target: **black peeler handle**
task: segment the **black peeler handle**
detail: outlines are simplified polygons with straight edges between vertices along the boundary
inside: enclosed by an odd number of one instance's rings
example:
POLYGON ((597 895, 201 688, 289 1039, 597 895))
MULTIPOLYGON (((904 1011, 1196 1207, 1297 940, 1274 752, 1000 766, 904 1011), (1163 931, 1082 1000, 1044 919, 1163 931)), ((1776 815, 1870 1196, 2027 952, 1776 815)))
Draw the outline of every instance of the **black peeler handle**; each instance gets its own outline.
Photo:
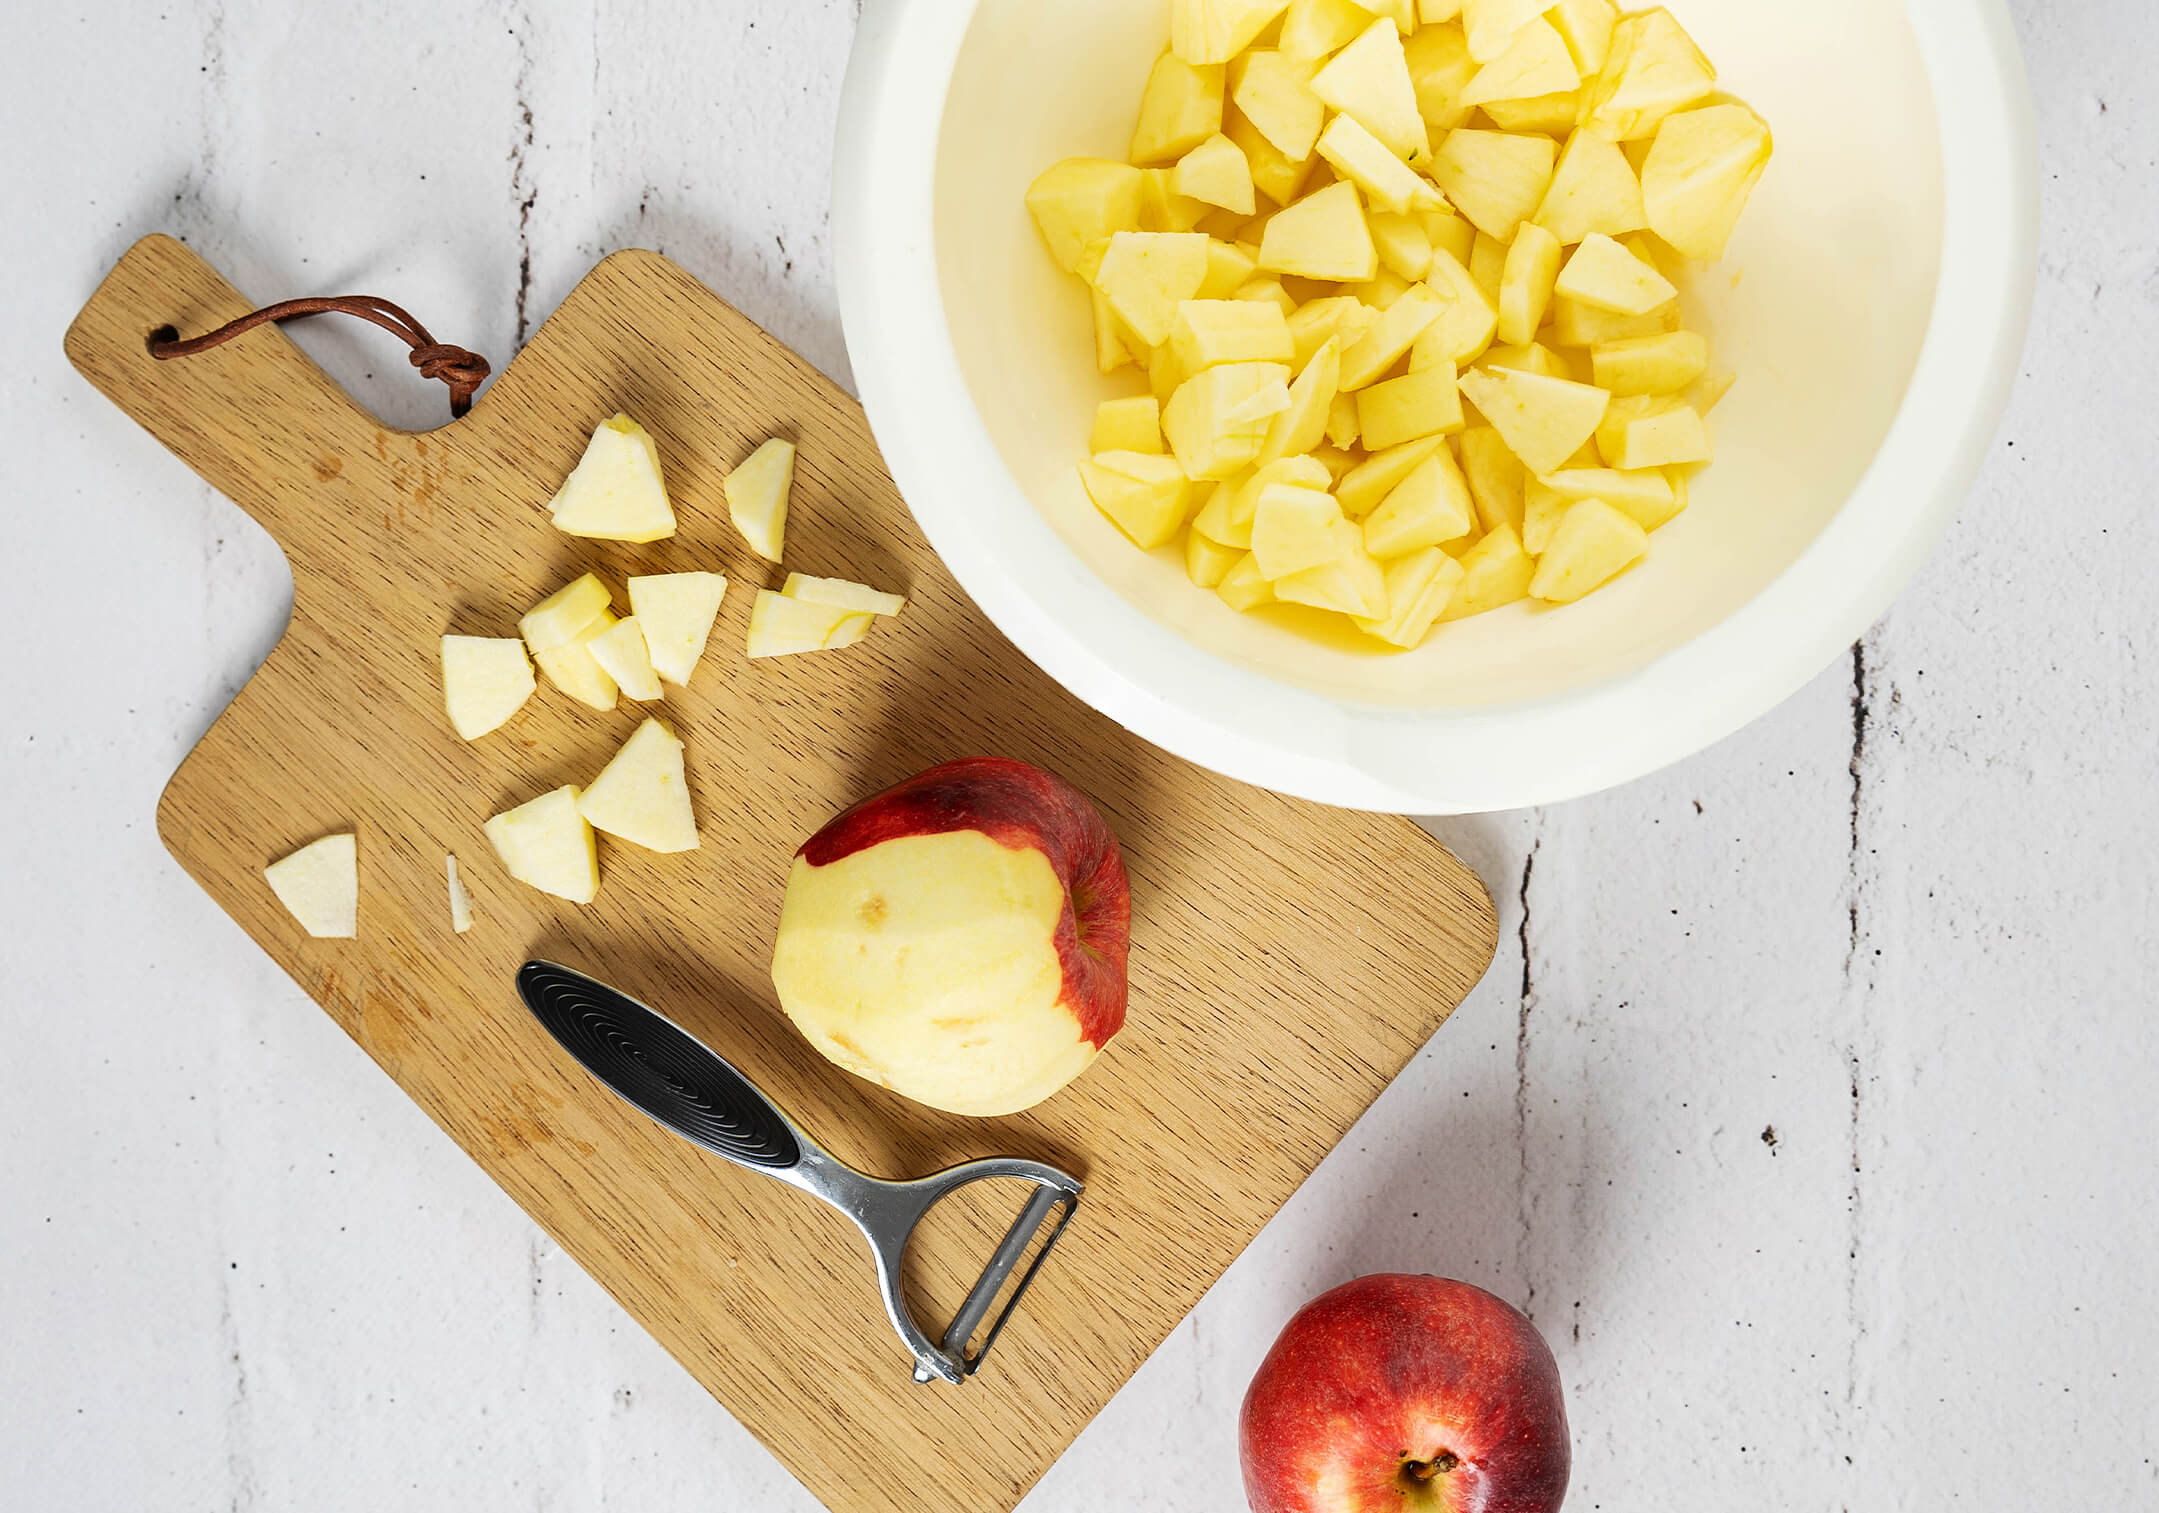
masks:
POLYGON ((791 1170, 804 1160, 801 1140, 784 1114, 732 1065, 658 1013, 593 978, 552 962, 528 961, 516 975, 517 988, 531 1012, 581 1065, 632 1105, 685 1138, 742 1165, 771 1172, 791 1170))

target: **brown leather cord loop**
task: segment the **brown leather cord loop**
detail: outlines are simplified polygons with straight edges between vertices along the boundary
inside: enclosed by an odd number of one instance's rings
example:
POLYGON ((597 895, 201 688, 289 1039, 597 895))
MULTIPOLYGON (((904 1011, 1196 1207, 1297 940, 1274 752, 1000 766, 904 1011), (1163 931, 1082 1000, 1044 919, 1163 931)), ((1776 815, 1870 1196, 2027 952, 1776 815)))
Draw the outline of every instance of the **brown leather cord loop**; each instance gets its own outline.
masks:
POLYGON ((457 418, 467 414, 474 394, 492 370, 484 358, 464 348, 436 342, 428 330, 400 306, 378 297, 361 295, 293 299, 259 309, 203 335, 184 340, 169 326, 153 334, 148 349, 159 360, 191 356, 210 350, 261 325, 325 313, 342 313, 362 318, 399 337, 412 348, 408 359, 423 378, 442 381, 449 387, 452 417, 457 418))

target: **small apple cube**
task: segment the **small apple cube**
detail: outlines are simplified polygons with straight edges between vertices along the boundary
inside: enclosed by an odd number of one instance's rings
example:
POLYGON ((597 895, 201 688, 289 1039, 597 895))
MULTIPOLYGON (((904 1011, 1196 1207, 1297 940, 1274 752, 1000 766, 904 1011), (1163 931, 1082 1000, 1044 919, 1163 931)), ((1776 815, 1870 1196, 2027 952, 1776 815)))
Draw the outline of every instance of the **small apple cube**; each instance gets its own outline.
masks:
POLYGON ((464 934, 470 931, 474 922, 470 893, 461 877, 455 855, 446 855, 446 885, 449 910, 454 934, 464 934))
POLYGON ((645 544, 674 535, 677 526, 665 489, 657 447, 651 435, 627 416, 619 412, 596 428, 581 459, 549 503, 554 526, 568 535, 645 544))
POLYGON ((1550 22, 1540 17, 1525 22, 1515 33, 1505 52, 1483 65, 1458 97, 1458 104, 1483 105, 1574 92, 1582 82, 1565 40, 1550 22))
POLYGON ((1543 474, 1559 470, 1596 433, 1611 397, 1595 387, 1520 370, 1473 370, 1460 376, 1460 388, 1532 473, 1543 474))
POLYGON ((1258 568, 1256 557, 1247 552, 1230 570, 1216 587, 1217 595, 1233 609, 1244 613, 1275 601, 1276 597, 1270 583, 1258 568))
POLYGON ((700 843, 686 781, 683 744, 659 720, 647 718, 577 800, 577 811, 593 828, 655 852, 674 853, 697 849, 700 843))
POLYGON ((1430 266, 1432 251, 1431 241, 1421 218, 1407 214, 1380 212, 1368 215, 1367 220, 1382 266, 1399 277, 1414 283, 1424 277, 1430 266))
POLYGON ((1500 130, 1518 133, 1540 133, 1562 138, 1573 128, 1579 112, 1580 91, 1567 91, 1511 101, 1493 101, 1480 108, 1500 130))
POLYGON ((1705 373, 1709 359, 1708 341, 1696 332, 1678 331, 1599 344, 1591 349, 1595 383, 1618 397, 1673 393, 1686 388, 1705 373))
POLYGON ((1608 235, 1593 232, 1580 243, 1558 276, 1556 292, 1578 302, 1623 315, 1648 315, 1678 298, 1678 290, 1656 270, 1608 235))
POLYGON ((1479 231, 1472 243, 1472 254, 1466 265, 1473 279, 1489 303, 1496 309, 1503 278, 1505 260, 1510 244, 1479 231))
POLYGON ((1361 618, 1384 616, 1388 608, 1383 568, 1363 549, 1359 528, 1338 516, 1330 528, 1335 544, 1335 554, 1330 560, 1273 580, 1273 589, 1277 599, 1361 618))
POLYGON ((611 611, 603 610, 599 617, 567 644, 534 653, 534 660, 538 667, 559 690, 587 706, 604 712, 616 708, 620 688, 592 654, 591 642, 608 632, 619 622, 611 611))
POLYGON ((1180 159, 1171 173, 1171 186, 1174 193, 1247 216, 1256 210, 1254 183, 1248 159, 1230 138, 1218 132, 1180 159))
POLYGON ((1474 507, 1469 490, 1450 449, 1441 445, 1388 495, 1382 504, 1363 520, 1363 545, 1373 557, 1385 561, 1465 537, 1472 531, 1474 507))
POLYGON ((1226 74, 1222 65, 1192 65, 1170 51, 1159 57, 1148 80, 1128 156, 1133 164, 1143 167, 1171 164, 1222 129, 1226 74))
POLYGON ((1239 294, 1255 277, 1257 256, 1256 249, 1249 251, 1234 244, 1210 237, 1207 249, 1207 270, 1196 296, 1201 299, 1260 298, 1265 296, 1239 294))
POLYGON ((1434 322, 1446 315, 1449 301, 1425 284, 1415 284, 1385 310, 1360 339, 1345 351, 1342 362, 1341 389, 1352 392, 1373 383, 1399 360, 1434 322))
POLYGON ((1600 500, 1589 499, 1574 503, 1560 520, 1528 589, 1532 596, 1553 603, 1573 603, 1604 584, 1646 554, 1648 535, 1631 517, 1600 500))
POLYGON ((1288 316, 1295 349, 1294 361, 1302 367, 1328 340, 1335 340, 1344 351, 1355 344, 1380 314, 1351 295, 1338 295, 1309 300, 1288 316))
POLYGON ((723 488, 733 525, 755 552, 774 564, 780 562, 796 458, 795 444, 780 438, 768 439, 725 477, 723 488))
POLYGON ((1433 158, 1432 174, 1458 211, 1481 231, 1503 242, 1511 241, 1520 222, 1534 214, 1546 196, 1554 174, 1557 144, 1544 135, 1517 135, 1492 131, 1459 129, 1451 133, 1433 158))
POLYGON ((1169 542, 1183 526, 1189 511, 1189 486, 1184 471, 1172 457, 1134 452, 1111 452, 1097 455, 1079 464, 1082 481, 1095 506, 1140 548, 1150 550, 1169 542))
POLYGON ((1490 346, 1497 329, 1497 310, 1467 267, 1449 252, 1436 248, 1426 283, 1450 301, 1440 317, 1424 330, 1411 353, 1411 368, 1417 371, 1446 361, 1462 368, 1474 361, 1490 346))
POLYGON ((1293 203, 1301 192, 1316 159, 1309 155, 1300 160, 1287 157, 1268 140, 1239 109, 1232 106, 1225 111, 1222 131, 1246 156, 1257 190, 1279 207, 1293 203))
POLYGON ((464 740, 474 741, 502 726, 525 704, 537 686, 525 645, 517 638, 489 638, 445 635, 441 641, 441 659, 446 711, 453 726, 464 740))
POLYGON ((536 605, 521 618, 519 628, 528 648, 536 654, 571 642, 611 607, 611 594, 596 575, 587 572, 536 605))
POLYGON ((641 627, 654 669, 664 680, 686 687, 704 653, 712 627, 727 590, 727 579, 718 573, 691 572, 633 577, 627 581, 632 613, 641 627))
POLYGON ((1470 55, 1482 65, 1503 57, 1519 30, 1538 17, 1546 7, 1542 0, 1462 0, 1462 22, 1470 55))
POLYGON ((1443 364, 1368 387, 1358 393, 1360 438, 1368 450, 1379 451, 1426 436, 1441 434, 1462 429, 1463 417, 1456 373, 1451 364, 1443 364))
POLYGON ((1734 103, 1681 112, 1665 118, 1643 166, 1642 187, 1648 226, 1685 257, 1704 260, 1720 258, 1753 189, 1773 154, 1770 129, 1749 108, 1734 103))
POLYGON ((1098 372, 1106 376, 1136 361, 1135 346, 1145 353, 1146 347, 1116 316, 1099 290, 1090 288, 1089 292, 1094 323, 1095 351, 1098 372))
POLYGON ((1370 25, 1371 13, 1350 0, 1292 0, 1283 22, 1278 45, 1285 55, 1298 60, 1318 60, 1341 49, 1370 25))
POLYGON ((1563 357, 1544 344, 1531 342, 1526 344, 1493 346, 1484 356, 1480 365, 1487 368, 1515 368, 1552 377, 1575 379, 1575 371, 1563 357))
POLYGON ((1470 55, 1465 36, 1457 24, 1424 25, 1405 42, 1405 57, 1413 82, 1419 109, 1435 141, 1441 133, 1465 125, 1475 108, 1460 103, 1460 95, 1480 66, 1470 55))
POLYGON ((1331 488, 1331 478, 1324 467, 1308 456, 1282 458, 1257 467, 1245 478, 1220 482, 1195 520, 1194 528, 1216 542, 1242 550, 1250 550, 1252 528, 1259 496, 1270 485, 1287 484, 1325 492, 1331 488))
POLYGON ((1142 170, 1142 206, 1139 230, 1152 233, 1183 233, 1192 231, 1218 208, 1203 201, 1177 192, 1174 187, 1174 168, 1150 168, 1142 170))
POLYGON ((1248 301, 1195 299, 1179 303, 1168 336, 1184 373, 1195 375, 1223 363, 1256 362, 1289 363, 1294 356, 1294 344, 1285 315, 1274 305, 1248 301))
POLYGON ((1498 301, 1497 336, 1509 344, 1532 344, 1548 310, 1565 255, 1560 241, 1543 227, 1526 220, 1519 228, 1504 262, 1498 301))
POLYGON ((1461 564, 1434 545, 1396 558, 1385 565, 1384 584, 1388 609, 1385 617, 1358 618, 1356 623, 1362 631, 1401 649, 1415 649, 1426 640, 1438 617, 1454 595, 1466 573, 1461 564))
POLYGON ((1339 342, 1331 337, 1312 357, 1289 389, 1290 406, 1272 419, 1255 464, 1262 467, 1280 459, 1302 456, 1318 446, 1324 438, 1329 410, 1340 389, 1341 357, 1339 342))
POLYGON ((1171 47, 1175 55, 1194 65, 1224 64, 1245 50, 1287 8, 1288 0, 1171 0, 1171 47))
POLYGON ((842 648, 857 643, 873 622, 873 615, 794 598, 768 590, 760 590, 754 603, 746 640, 746 655, 753 660, 842 648))
POLYGON ((511 877, 539 890, 579 904, 591 903, 600 884, 594 831, 578 809, 579 787, 566 785, 487 820, 482 829, 511 877))
POLYGON ((1138 229, 1140 222, 1141 171, 1129 165, 1104 159, 1075 157, 1061 161, 1036 177, 1024 200, 1060 269, 1076 272, 1082 254, 1090 244, 1113 235, 1116 231, 1138 229))
POLYGON ((1278 277, 1271 275, 1258 275, 1234 290, 1230 296, 1234 299, 1271 304, 1282 311, 1286 319, 1299 308, 1297 301, 1286 290, 1278 277))
POLYGON ((1401 159, 1414 159, 1430 152, 1430 143, 1405 55, 1401 32, 1393 22, 1377 20, 1325 64, 1312 79, 1312 92, 1327 105, 1357 121, 1401 159))
POLYGON ((1402 443, 1373 453, 1343 476, 1336 486, 1335 495, 1347 517, 1360 520, 1373 512, 1428 459, 1445 446, 1444 437, 1434 434, 1402 443))
POLYGON ((1166 343, 1178 305, 1196 297, 1207 273, 1209 238, 1199 233, 1119 232, 1111 238, 1094 281, 1115 314, 1150 348, 1166 343))
POLYGON ((1584 91, 1582 125, 1612 141, 1636 140, 1653 136, 1665 117, 1711 95, 1717 72, 1668 10, 1660 8, 1622 19, 1614 28, 1602 70, 1584 91))
POLYGON ((1376 210, 1399 215, 1412 209, 1434 209, 1440 205, 1440 195, 1385 144, 1352 116, 1338 113, 1317 140, 1317 153, 1343 179, 1357 186, 1376 210))
POLYGON ((1226 578, 1230 570, 1247 555, 1246 551, 1214 541, 1195 528, 1187 536, 1185 561, 1188 577, 1195 586, 1204 589, 1214 589, 1226 578))
POLYGON ((1596 432, 1598 450, 1611 467, 1629 471, 1711 461, 1715 452, 1702 417, 1687 404, 1667 396, 1642 396, 1615 400, 1596 432))
POLYGON ((1191 377, 1178 387, 1164 412, 1164 430, 1176 460, 1187 477, 1197 481, 1225 478, 1251 463, 1260 452, 1273 415, 1288 407, 1287 383, 1292 372, 1286 364, 1271 362, 1223 363, 1191 377), (1271 405, 1273 390, 1281 388, 1283 404, 1247 420, 1232 418, 1258 400, 1271 405))
POLYGON ((1160 424, 1160 406, 1151 394, 1102 401, 1098 406, 1090 440, 1089 452, 1124 451, 1160 454, 1165 450, 1160 424))
POLYGON ((1310 159, 1325 122, 1325 105, 1310 87, 1318 66, 1313 60, 1293 58, 1283 51, 1259 49, 1248 52, 1233 62, 1229 71, 1230 98, 1237 108, 1284 158, 1297 163, 1310 159))
POLYGON ((1476 506, 1479 526, 1489 533, 1505 526, 1519 533, 1525 510, 1526 470, 1493 426, 1485 425, 1466 429, 1458 439, 1463 472, 1476 506))
POLYGON ((1477 230, 1471 223, 1451 210, 1424 212, 1423 219, 1427 234, 1436 252, 1444 251, 1466 268, 1472 256, 1477 230))
POLYGON ((1584 469, 1563 470, 1541 480, 1548 488, 1571 503, 1588 498, 1599 498, 1633 518, 1646 531, 1654 531, 1679 513, 1684 506, 1668 472, 1653 469, 1625 472, 1613 469, 1584 469))
POLYGON ((1629 315, 1608 311, 1561 294, 1555 294, 1550 315, 1550 341, 1560 347, 1594 347, 1615 341, 1667 333, 1679 329, 1680 313, 1676 302, 1644 315, 1629 315))
POLYGON ((638 702, 662 698, 661 682, 652 665, 646 639, 638 622, 633 614, 595 635, 585 644, 594 660, 618 687, 622 695, 638 702))
POLYGON ((1262 490, 1257 500, 1252 533, 1252 549, 1260 571, 1271 583, 1289 575, 1333 560, 1341 549, 1333 525, 1344 517, 1334 497, 1321 490, 1273 483, 1262 490))
POLYGON ((1415 31, 1417 25, 1416 0, 1356 0, 1360 7, 1373 15, 1386 17, 1394 21, 1399 32, 1406 37, 1415 31))
POLYGON ((1428 26, 1433 23, 1454 21, 1461 15, 1463 0, 1417 0, 1417 11, 1420 22, 1428 26))
POLYGON ((311 938, 354 938, 357 934, 358 881, 356 836, 350 832, 324 837, 270 865, 263 874, 276 897, 311 938))
POLYGON ((1187 378, 1171 344, 1167 340, 1153 349, 1148 360, 1148 376, 1151 396, 1165 409, 1174 394, 1187 378))
POLYGON ((1458 559, 1465 573, 1440 617, 1443 623, 1463 619, 1511 604, 1527 597, 1537 567, 1511 526, 1502 524, 1489 532, 1458 559))
POLYGON ((1326 428, 1327 441, 1336 448, 1346 449, 1358 446, 1359 438, 1355 398, 1353 394, 1339 392, 1331 403, 1326 428))
POLYGON ((1583 78, 1592 78, 1601 71, 1608 56, 1611 38, 1621 14, 1615 0, 1561 0, 1548 11, 1548 18, 1564 39, 1577 69, 1583 78))
POLYGON ((812 603, 883 617, 896 617, 904 610, 906 602, 903 596, 874 589, 855 581, 826 577, 817 577, 791 572, 783 585, 782 593, 789 597, 812 603))
POLYGON ((1357 282, 1372 279, 1378 267, 1377 254, 1355 186, 1339 181, 1274 214, 1268 221, 1262 237, 1259 266, 1269 271, 1337 282, 1357 282))
POLYGON ((1534 557, 1546 549, 1560 520, 1575 501, 1566 498, 1539 478, 1531 477, 1526 484, 1524 520, 1520 535, 1523 549, 1534 557))

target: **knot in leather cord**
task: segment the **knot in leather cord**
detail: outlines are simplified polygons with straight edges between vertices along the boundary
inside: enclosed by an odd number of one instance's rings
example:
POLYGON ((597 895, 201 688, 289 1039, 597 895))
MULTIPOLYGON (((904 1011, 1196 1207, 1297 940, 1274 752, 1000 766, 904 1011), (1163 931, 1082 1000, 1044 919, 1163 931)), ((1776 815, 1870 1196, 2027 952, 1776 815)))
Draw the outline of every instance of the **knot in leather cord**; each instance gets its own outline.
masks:
POLYGON ((294 299, 258 309, 203 335, 184 340, 169 326, 152 334, 148 351, 159 361, 205 353, 258 326, 325 313, 341 313, 356 316, 394 334, 411 346, 409 361, 422 377, 443 382, 449 387, 452 418, 462 417, 469 410, 472 398, 492 370, 485 358, 462 347, 436 342, 426 328, 400 306, 379 297, 361 295, 294 299))

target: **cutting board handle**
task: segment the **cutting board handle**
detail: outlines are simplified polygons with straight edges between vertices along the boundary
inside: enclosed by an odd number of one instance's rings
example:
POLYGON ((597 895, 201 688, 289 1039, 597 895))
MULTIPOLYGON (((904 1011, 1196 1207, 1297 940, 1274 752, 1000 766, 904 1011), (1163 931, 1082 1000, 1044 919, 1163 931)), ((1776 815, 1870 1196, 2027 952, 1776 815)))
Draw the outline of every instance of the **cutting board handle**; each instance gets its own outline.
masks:
POLYGON ((386 431, 276 326, 264 326, 213 350, 183 359, 158 361, 148 351, 152 334, 168 326, 189 337, 214 328, 256 307, 182 242, 154 234, 137 242, 113 268, 66 332, 68 358, 91 383, 278 538, 289 545, 288 515, 322 500, 323 487, 342 472, 344 460, 375 447, 386 431))

